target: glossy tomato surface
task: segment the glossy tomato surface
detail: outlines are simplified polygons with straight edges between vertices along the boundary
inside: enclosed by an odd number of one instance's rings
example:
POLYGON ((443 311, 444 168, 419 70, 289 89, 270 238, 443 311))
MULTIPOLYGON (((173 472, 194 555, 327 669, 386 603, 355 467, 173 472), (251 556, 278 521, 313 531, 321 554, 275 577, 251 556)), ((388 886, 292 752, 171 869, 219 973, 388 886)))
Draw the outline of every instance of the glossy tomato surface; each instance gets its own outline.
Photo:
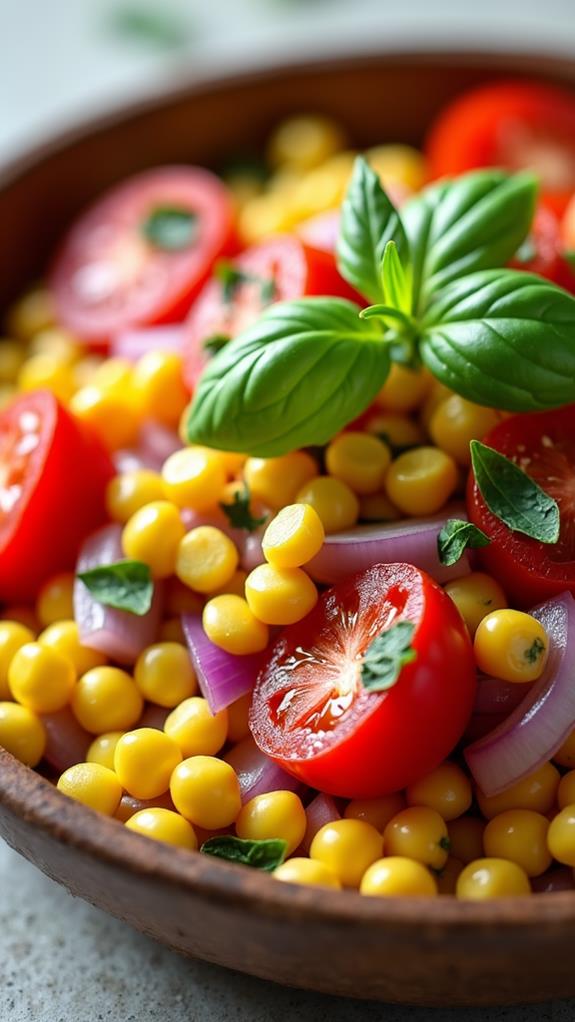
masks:
POLYGON ((540 275, 575 294, 575 273, 564 256, 564 244, 562 236, 560 219, 554 210, 546 204, 538 204, 530 234, 511 263, 513 268, 540 275))
POLYGON ((430 174, 433 178, 454 175, 479 167, 500 166, 514 171, 530 167, 538 174, 545 199, 561 214, 575 188, 575 93, 548 84, 526 81, 502 81, 487 84, 464 94, 447 106, 432 125, 426 143, 430 174))
POLYGON ((29 601, 35 597, 39 587, 50 575, 73 567, 79 546, 89 533, 106 521, 105 492, 107 484, 114 474, 112 462, 99 440, 73 419, 49 391, 35 391, 18 398, 0 414, 0 601, 11 602, 29 601))
POLYGON ((202 370, 213 353, 212 343, 219 338, 222 342, 235 336, 257 321, 265 307, 273 302, 296 299, 308 295, 332 295, 358 300, 358 295, 340 276, 332 253, 312 247, 293 235, 281 235, 249 248, 233 261, 228 268, 236 277, 235 283, 227 283, 221 272, 208 282, 192 308, 187 324, 184 352, 184 372, 187 385, 193 389, 202 370))
POLYGON ((235 250, 234 217, 231 198, 224 184, 214 175, 202 168, 175 166, 150 170, 116 186, 77 220, 64 240, 52 270, 50 282, 59 321, 87 342, 102 345, 121 330, 182 319, 220 256, 235 250), (189 233, 162 239, 160 231, 150 232, 150 218, 167 213, 188 217, 189 233))
POLYGON ((448 596, 428 575, 409 564, 376 564, 324 593, 313 611, 302 621, 285 629, 274 644, 268 665, 260 674, 253 695, 250 726, 259 748, 292 774, 314 788, 343 798, 374 797, 401 789, 438 765, 453 749, 465 729, 472 710, 476 685, 476 674, 470 640, 461 616, 448 596), (369 692, 361 685, 361 660, 370 643, 382 632, 398 621, 410 621, 415 627, 412 643, 417 659, 403 667, 397 683, 386 692, 369 692))
POLYGON ((490 537, 491 543, 477 552, 485 569, 500 581, 509 598, 519 606, 528 607, 567 590, 575 595, 575 404, 554 411, 517 415, 504 420, 484 438, 484 443, 500 452, 515 462, 558 502, 560 510, 560 539, 556 545, 543 544, 518 532, 513 532, 487 509, 472 472, 468 480, 467 503, 469 518, 490 537))

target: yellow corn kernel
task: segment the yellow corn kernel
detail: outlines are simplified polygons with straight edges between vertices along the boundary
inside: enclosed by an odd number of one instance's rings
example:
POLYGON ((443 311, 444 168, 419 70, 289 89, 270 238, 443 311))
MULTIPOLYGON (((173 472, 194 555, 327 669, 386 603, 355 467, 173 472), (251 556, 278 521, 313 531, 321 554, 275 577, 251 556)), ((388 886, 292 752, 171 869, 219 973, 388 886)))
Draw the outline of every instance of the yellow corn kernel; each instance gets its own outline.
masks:
POLYGON ((446 821, 451 821, 464 814, 470 808, 472 800, 472 789, 468 777, 458 765, 449 761, 445 761, 437 768, 407 787, 406 792, 406 798, 408 806, 422 806, 435 810, 446 821))
POLYGON ((238 222, 238 230, 241 241, 247 245, 253 244, 265 240, 271 235, 289 230, 293 224, 293 217, 282 196, 271 193, 257 195, 245 202, 239 213, 238 222))
POLYGON ((114 768, 114 757, 115 749, 120 739, 125 733, 124 731, 114 731, 101 734, 95 738, 88 748, 86 755, 86 761, 90 763, 95 763, 113 770, 114 768))
POLYGON ((429 391, 421 407, 419 417, 424 430, 429 431, 430 423, 433 416, 436 411, 442 403, 454 394, 452 390, 433 377, 432 377, 429 391))
POLYGON ((471 440, 483 438, 500 420, 500 414, 494 409, 474 404, 455 393, 441 403, 432 415, 429 425, 430 434, 434 443, 452 457, 461 465, 466 467, 471 464, 470 445, 471 440))
POLYGON ((64 619, 68 620, 74 618, 73 592, 74 586, 74 575, 70 573, 62 573, 53 576, 46 581, 40 590, 36 604, 36 613, 41 623, 44 627, 64 619))
POLYGON ((575 867, 575 804, 570 804, 561 810, 553 819, 550 824, 547 835, 548 848, 554 859, 565 865, 575 867))
POLYGON ((549 642, 545 629, 532 615, 512 609, 494 610, 483 618, 479 624, 474 638, 474 652, 477 665, 484 673, 509 682, 525 683, 534 681, 542 674, 548 656, 549 642))
POLYGON ((547 870, 551 864, 551 855, 547 846, 547 838, 549 827, 549 820, 543 815, 530 810, 512 809, 499 814, 489 821, 484 831, 483 840, 485 856, 510 860, 520 866, 529 877, 539 876, 547 870))
POLYGON ((11 661, 19 649, 29 643, 33 642, 35 637, 31 630, 17 621, 6 620, 8 621, 0 621, 0 701, 10 700, 12 697, 8 682, 8 672, 11 661))
POLYGON ((345 146, 345 137, 342 129, 333 119, 320 115, 301 115, 292 117, 280 123, 271 136, 268 148, 268 159, 273 166, 287 166, 298 171, 307 171, 319 166, 345 146))
POLYGON ((307 822, 305 810, 299 796, 292 791, 277 790, 255 796, 244 804, 236 820, 236 832, 240 838, 251 840, 279 839, 286 841, 286 855, 290 855, 300 845, 305 833, 307 822))
POLYGON ((318 476, 302 486, 296 496, 296 502, 310 505, 317 513, 322 523, 326 534, 330 534, 345 530, 355 525, 358 519, 360 506, 358 499, 349 486, 340 480, 329 476, 318 476))
POLYGON ((277 568, 297 568, 311 560, 321 549, 325 536, 323 525, 319 516, 311 505, 303 504, 292 504, 282 508, 267 527, 262 540, 262 549, 267 561, 277 568))
POLYGON ((486 796, 477 788, 476 796, 480 810, 486 819, 491 819, 498 814, 509 809, 529 809, 544 815, 550 812, 555 803, 560 777, 559 771, 550 763, 545 763, 535 771, 498 795, 486 796))
POLYGON ((144 506, 134 513, 124 527, 122 534, 122 546, 126 558, 142 561, 149 565, 153 578, 166 578, 174 573, 179 544, 185 533, 178 509, 175 505, 167 501, 155 501, 144 506))
POLYGON ((359 515, 360 520, 366 522, 389 522, 396 521, 402 517, 402 513, 392 502, 384 491, 361 497, 359 503, 360 508, 359 515))
POLYGON ((149 646, 139 655, 134 668, 134 680, 144 699, 167 708, 173 708, 189 697, 197 691, 197 678, 187 650, 184 646, 176 642, 163 641, 149 646))
POLYGON ((492 611, 507 608, 506 596, 498 582, 490 576, 481 572, 473 572, 446 584, 445 590, 457 607, 472 637, 474 636, 481 621, 492 611))
POLYGON ((558 787, 557 796, 557 804, 561 810, 570 805, 575 804, 575 770, 571 770, 562 777, 558 787))
POLYGON ((212 756, 220 752, 228 737, 228 711, 224 709, 215 714, 211 713, 207 700, 199 696, 184 699, 166 718, 164 729, 167 735, 177 744, 185 758, 198 755, 212 756))
POLYGON ((384 832, 384 847, 386 855, 406 857, 420 862, 424 865, 438 870, 442 869, 447 860, 449 848, 448 832, 445 822, 436 810, 424 806, 406 808, 396 815, 387 825, 384 832))
POLYGON ((176 428, 181 416, 189 401, 189 395, 183 383, 181 356, 173 352, 161 351, 150 351, 140 358, 134 367, 133 376, 133 388, 140 396, 143 413, 167 426, 176 428))
POLYGON ((293 857, 276 868, 273 873, 275 879, 285 882, 297 884, 340 889, 341 885, 337 877, 328 866, 319 861, 303 857, 299 858, 293 857))
POLYGON ((104 360, 100 355, 90 354, 79 359, 74 365, 74 375, 75 385, 77 389, 85 387, 92 384, 96 370, 103 364, 104 360))
POLYGON ((382 835, 371 824, 359 819, 341 819, 324 825, 313 838, 310 849, 310 858, 321 862, 333 871, 343 887, 359 887, 366 870, 382 856, 382 835))
POLYGON ((239 563, 238 550, 230 538, 218 528, 208 525, 193 528, 180 540, 176 560, 175 571, 178 578, 192 589, 203 594, 208 594, 225 585, 231 578, 239 563))
POLYGON ((21 343, 6 338, 0 338, 0 384, 6 384, 11 385, 16 383, 22 366, 26 357, 25 349, 21 343))
POLYGON ((369 823, 382 833, 390 820, 405 808, 405 797, 400 791, 378 798, 353 800, 349 802, 344 811, 344 818, 359 819, 369 823))
POLYGON ((67 769, 60 777, 57 784, 58 789, 67 796, 99 812, 112 817, 118 808, 122 794, 122 786, 115 773, 106 767, 96 763, 86 762, 77 764, 67 769))
POLYGON ((123 524, 137 511, 147 504, 163 499, 164 493, 162 479, 159 474, 148 469, 138 469, 115 476, 108 485, 106 495, 106 504, 108 513, 112 519, 123 524))
POLYGON ((54 325, 55 313, 51 296, 47 289, 38 287, 23 295, 10 309, 8 317, 8 326, 10 334, 20 339, 27 341, 39 332, 54 325))
POLYGON ((268 563, 257 566, 248 576, 245 585, 246 600, 250 609, 257 619, 269 625, 286 625, 295 623, 307 615, 314 607, 318 598, 318 593, 315 585, 306 573, 300 568, 279 569, 268 563))
POLYGON ((435 897, 438 893, 438 887, 437 882, 428 869, 420 863, 412 859, 398 856, 390 856, 376 860, 368 867, 361 880, 359 892, 363 895, 385 897, 435 897))
POLYGON ((0 746, 21 762, 32 767, 36 766, 43 756, 47 738, 43 724, 37 715, 28 708, 9 701, 0 702, 0 746))
POLYGON ((104 666, 91 669, 79 679, 72 693, 71 705, 75 716, 84 729, 96 735, 118 730, 127 730, 135 725, 143 710, 143 699, 131 676, 127 672, 115 667, 104 666))
POLYGON ((195 851, 199 847, 193 826, 178 813, 158 806, 137 811, 124 824, 129 830, 154 840, 191 851, 195 851))
POLYGON ((388 376, 377 398, 377 403, 388 411, 401 413, 415 410, 421 405, 428 393, 431 385, 431 376, 425 369, 413 370, 393 362, 388 376))
POLYGON ((232 594, 213 597, 205 605, 202 618, 203 626, 207 636, 213 643, 228 652, 237 655, 246 655, 262 651, 267 646, 269 635, 267 625, 261 622, 253 613, 245 599, 232 594))
POLYGON ((211 756, 198 755, 184 760, 177 766, 172 775, 170 786, 171 797, 178 812, 193 824, 208 830, 216 830, 232 825, 241 811, 241 797, 239 781, 232 767, 222 760, 211 756))
POLYGON ((384 188, 396 185, 402 186, 410 192, 416 192, 422 189, 426 182, 428 174, 425 157, 420 151, 408 145, 396 144, 388 144, 374 147, 367 150, 364 156, 370 165, 378 174, 384 188))
POLYGON ((70 401, 70 409, 77 419, 89 426, 97 433, 104 444, 111 451, 133 446, 136 441, 141 418, 128 397, 109 392, 94 385, 85 385, 75 392, 70 401))
POLYGON ((29 350, 30 355, 48 355, 72 365, 78 360, 82 350, 81 346, 77 338, 67 330, 61 327, 49 327, 34 334, 30 341, 29 350))
POLYGON ((365 428, 368 433, 377 435, 383 441, 396 453, 400 453, 404 450, 412 447, 424 445, 427 438, 426 433, 420 424, 406 415, 382 411, 370 417, 365 428))
POLYGON ((69 702, 76 679, 76 673, 72 662, 56 650, 36 642, 31 642, 19 648, 13 657, 8 670, 8 684, 13 697, 19 703, 37 713, 53 713, 63 708, 69 702))
POLYGON ((163 794, 168 790, 172 773, 182 760, 182 754, 176 742, 167 734, 154 728, 145 727, 126 732, 116 744, 114 755, 114 770, 122 787, 131 795, 140 799, 153 799, 163 794))
POLYGON ((352 175, 356 153, 346 150, 335 154, 316 168, 303 175, 302 180, 295 186, 293 194, 290 198, 290 209, 294 220, 306 219, 327 210, 337 208, 343 200, 352 175))
POLYGON ((96 650, 81 645, 77 623, 73 620, 59 620, 48 626, 38 637, 38 642, 43 646, 50 647, 71 661, 78 677, 94 667, 103 666, 107 661, 105 655, 96 650))
POLYGON ((381 489, 392 456, 388 446, 375 436, 368 433, 349 431, 339 435, 328 445, 325 456, 328 473, 344 482, 358 495, 372 494, 381 489))
POLYGON ((497 858, 481 858, 470 863, 465 867, 458 878, 456 888, 456 894, 459 899, 484 900, 506 897, 524 896, 532 893, 528 877, 522 868, 513 862, 497 858))
POLYGON ((165 496, 179 507, 191 508, 198 511, 204 511, 214 507, 217 503, 226 481, 226 471, 225 466, 218 452, 201 446, 191 446, 175 452, 165 462, 162 471, 162 476, 165 496))
POLYGON ((297 493, 305 484, 318 475, 317 463, 310 455, 303 451, 297 451, 275 458, 248 458, 244 466, 244 479, 253 498, 259 499, 267 506, 277 511, 287 505, 295 502, 297 493))
POLYGON ((457 485, 458 477, 456 464, 450 456, 434 447, 418 447, 405 452, 397 457, 392 463, 387 473, 385 486, 388 497, 403 513, 411 515, 430 515, 439 511, 453 493, 457 485))

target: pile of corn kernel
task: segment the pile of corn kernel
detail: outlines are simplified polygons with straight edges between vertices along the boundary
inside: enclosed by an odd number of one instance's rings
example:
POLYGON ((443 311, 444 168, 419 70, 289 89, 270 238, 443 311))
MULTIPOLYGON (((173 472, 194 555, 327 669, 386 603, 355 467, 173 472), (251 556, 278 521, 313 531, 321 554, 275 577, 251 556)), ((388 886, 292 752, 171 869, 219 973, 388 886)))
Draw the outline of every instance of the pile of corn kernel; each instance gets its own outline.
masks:
MULTIPOLYGON (((107 500, 110 519, 121 524, 124 555, 149 564, 153 577, 165 582, 164 617, 155 640, 128 671, 81 644, 73 612, 71 574, 56 576, 45 584, 34 607, 5 607, 0 619, 0 744, 29 766, 57 761, 66 742, 79 759, 58 774, 57 786, 68 795, 152 838, 193 850, 211 835, 230 832, 247 839, 284 838, 288 858, 274 873, 279 880, 358 889, 364 894, 385 896, 450 894, 478 898, 518 895, 550 885, 572 886, 575 861, 575 732, 551 762, 500 796, 485 799, 457 762, 447 762, 405 791, 377 799, 336 803, 341 816, 314 832, 304 801, 292 791, 271 791, 243 803, 234 761, 252 742, 248 727, 249 696, 213 716, 199 692, 180 626, 181 613, 202 612, 207 637, 229 652, 242 655, 266 648, 270 626, 296 623, 314 606, 319 594, 305 567, 329 534, 353 527, 359 521, 390 521, 404 516, 433 514, 461 490, 469 460, 469 440, 481 437, 500 420, 499 412, 466 402, 421 371, 394 366, 372 410, 356 427, 332 439, 320 461, 306 450, 267 460, 186 446, 169 457, 159 472, 141 468, 119 473, 109 485, 107 500), (247 571, 236 544, 224 530, 220 503, 230 503, 248 487, 253 517, 268 516, 261 530, 265 562, 247 571)), ((90 353, 54 322, 47 293, 38 288, 23 298, 10 314, 10 339, 0 342, 0 405, 17 392, 47 387, 116 454, 136 447, 141 427, 150 420, 176 431, 187 399, 178 354, 152 351, 135 363, 90 353)), ((274 171, 265 185, 246 174, 229 178, 237 199, 241 234, 248 244, 340 204, 354 159, 337 127, 322 119, 300 118, 279 127, 269 147, 274 171)), ((497 674, 518 629, 537 628, 535 620, 510 609, 497 581, 478 571, 445 586, 469 626, 481 669, 497 674), (481 626, 488 612, 501 615, 494 631, 481 626)), ((367 154, 386 184, 409 193, 421 187, 426 174, 421 155, 404 147, 385 146, 367 154)))

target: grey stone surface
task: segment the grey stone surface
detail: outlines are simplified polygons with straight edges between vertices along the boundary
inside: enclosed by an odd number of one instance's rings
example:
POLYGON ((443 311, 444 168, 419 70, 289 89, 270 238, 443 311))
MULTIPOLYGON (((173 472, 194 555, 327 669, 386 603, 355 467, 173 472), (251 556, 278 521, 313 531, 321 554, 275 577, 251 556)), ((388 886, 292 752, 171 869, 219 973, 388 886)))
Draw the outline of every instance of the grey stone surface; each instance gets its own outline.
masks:
POLYGON ((555 1002, 541 1005, 481 1010, 426 1010, 339 999, 282 988, 199 962, 185 960, 81 901, 73 898, 0 842, 0 1022, 268 1022, 401 1022, 556 1022, 575 1022, 575 1002, 555 1002))

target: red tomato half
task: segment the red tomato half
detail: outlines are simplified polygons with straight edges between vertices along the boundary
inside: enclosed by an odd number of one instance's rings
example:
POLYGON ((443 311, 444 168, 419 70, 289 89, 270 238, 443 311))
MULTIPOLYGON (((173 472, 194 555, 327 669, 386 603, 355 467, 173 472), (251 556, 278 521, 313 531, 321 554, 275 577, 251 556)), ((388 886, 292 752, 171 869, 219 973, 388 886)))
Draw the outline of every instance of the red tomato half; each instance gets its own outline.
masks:
POLYGON ((464 94, 456 99, 439 114, 428 135, 426 147, 431 176, 435 178, 459 174, 477 167, 500 166, 515 170, 531 167, 541 178, 543 192, 559 214, 564 210, 575 187, 575 95, 570 91, 546 84, 526 81, 502 81, 485 85, 464 94))
POLYGON ((462 619, 446 593, 425 573, 407 564, 378 564, 325 592, 312 612, 302 621, 285 629, 277 640, 266 668, 260 674, 253 695, 250 726, 258 747, 290 773, 316 789, 341 797, 375 797, 403 788, 437 766, 450 753, 462 735, 471 713, 477 681, 470 639, 462 619), (418 657, 403 668, 396 684, 384 693, 368 692, 361 684, 360 670, 363 655, 374 638, 397 621, 410 621, 416 626, 412 643, 418 657))
POLYGON ((136 176, 114 188, 83 214, 71 228, 56 259, 50 281, 59 321, 87 342, 104 345, 115 333, 129 328, 176 321, 184 317, 193 299, 209 275, 216 259, 234 250, 233 209, 228 190, 216 176, 201 168, 177 166, 155 169, 136 176), (189 230, 167 240, 150 233, 150 218, 166 212, 187 217, 189 230))
POLYGON ((112 462, 98 439, 79 425, 48 391, 35 391, 18 398, 0 414, 0 600, 8 602, 26 602, 34 598, 40 585, 52 574, 73 567, 79 546, 88 534, 106 521, 105 492, 108 482, 114 474, 112 462))
POLYGON ((476 552, 486 570, 499 580, 509 597, 520 606, 528 607, 567 590, 575 594, 575 404, 554 411, 519 415, 505 419, 484 438, 485 443, 514 461, 559 503, 561 518, 560 540, 556 545, 543 544, 510 529, 488 510, 471 472, 468 482, 467 503, 469 518, 491 538, 491 544, 476 552))
POLYGON ((575 294, 575 274, 563 254, 564 248, 559 218, 551 207, 540 204, 536 211, 531 231, 529 236, 517 255, 510 263, 514 268, 540 275, 575 294))
POLYGON ((249 248, 230 264, 231 269, 246 277, 239 281, 226 298, 223 282, 216 277, 207 284, 192 308, 187 327, 184 374, 187 385, 192 389, 211 354, 206 342, 215 337, 233 338, 257 320, 265 307, 273 301, 291 300, 307 295, 331 295, 360 300, 358 295, 339 274, 333 254, 311 247, 292 235, 282 235, 249 248))

